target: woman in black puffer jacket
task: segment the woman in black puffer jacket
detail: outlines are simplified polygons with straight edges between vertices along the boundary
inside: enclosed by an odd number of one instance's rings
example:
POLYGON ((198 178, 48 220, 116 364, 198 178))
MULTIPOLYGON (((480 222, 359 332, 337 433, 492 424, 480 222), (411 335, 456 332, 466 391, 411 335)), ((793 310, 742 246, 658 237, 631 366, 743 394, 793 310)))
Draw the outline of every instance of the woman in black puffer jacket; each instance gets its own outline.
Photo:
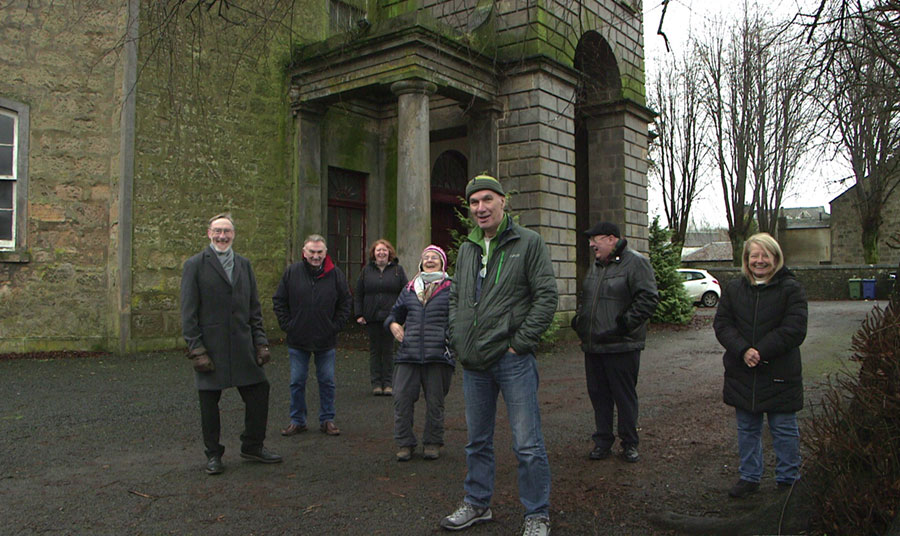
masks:
POLYGON ((359 275, 354 296, 354 309, 357 323, 367 326, 370 345, 370 378, 374 396, 392 395, 393 354, 393 338, 383 325, 399 293, 407 283, 407 277, 403 269, 398 263, 394 247, 386 239, 379 239, 374 242, 370 250, 369 261, 359 275))
POLYGON ((745 243, 742 258, 743 277, 727 282, 714 321, 716 337, 726 350, 723 359, 725 369, 724 402, 735 407, 740 457, 740 479, 728 493, 733 497, 744 497, 758 490, 763 471, 762 446, 761 442, 763 415, 767 415, 776 457, 776 481, 779 488, 787 488, 800 478, 799 434, 796 413, 803 407, 803 392, 800 347, 806 336, 808 311, 805 291, 784 264, 781 247, 768 233, 760 233, 749 237, 745 243))
POLYGON ((426 419, 423 437, 424 441, 423 458, 437 460, 443 441, 444 399, 449 389, 455 362, 446 343, 451 280, 446 273, 447 260, 444 251, 438 246, 430 245, 423 250, 420 271, 401 292, 384 324, 401 344, 394 360, 394 410, 395 418, 394 435, 398 446, 397 461, 406 461, 410 459, 417 443, 413 428, 414 403, 418 400, 420 388, 424 393, 426 404, 426 419))

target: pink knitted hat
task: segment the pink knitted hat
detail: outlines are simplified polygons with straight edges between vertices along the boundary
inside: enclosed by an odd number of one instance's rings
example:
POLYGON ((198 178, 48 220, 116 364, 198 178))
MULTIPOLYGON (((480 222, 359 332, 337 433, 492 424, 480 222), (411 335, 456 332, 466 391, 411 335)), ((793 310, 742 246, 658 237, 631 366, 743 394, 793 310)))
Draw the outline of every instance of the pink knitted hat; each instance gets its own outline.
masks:
MULTIPOLYGON (((423 255, 430 250, 436 252, 440 256, 442 263, 442 271, 447 271, 447 258, 446 254, 443 249, 436 245, 432 244, 423 249, 422 255, 423 255)), ((420 260, 419 270, 422 270, 422 264, 420 260)))

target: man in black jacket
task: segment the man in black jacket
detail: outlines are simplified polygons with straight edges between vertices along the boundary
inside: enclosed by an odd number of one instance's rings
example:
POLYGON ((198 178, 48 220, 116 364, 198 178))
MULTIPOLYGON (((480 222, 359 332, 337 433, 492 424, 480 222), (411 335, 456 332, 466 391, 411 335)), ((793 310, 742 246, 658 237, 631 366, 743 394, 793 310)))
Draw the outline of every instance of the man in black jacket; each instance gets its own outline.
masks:
POLYGON ((628 248, 626 240, 621 235, 617 224, 602 222, 585 231, 596 259, 584 281, 581 299, 572 325, 582 342, 588 391, 595 414, 596 430, 592 437, 596 447, 588 454, 591 460, 600 460, 609 457, 615 438, 613 434, 613 417, 614 405, 618 410, 618 432, 624 460, 634 463, 639 459, 637 430, 638 402, 636 389, 641 351, 644 347, 647 321, 653 313, 659 300, 654 273, 648 259, 628 248))
POLYGON ((255 277, 249 260, 234 253, 232 247, 235 235, 234 224, 230 214, 222 213, 210 219, 207 231, 210 245, 184 263, 181 285, 181 315, 183 335, 187 343, 199 396, 202 429, 207 458, 206 472, 211 475, 223 473, 222 456, 225 449, 220 443, 220 426, 219 402, 222 390, 229 387, 237 387, 245 405, 245 429, 241 435, 241 457, 264 463, 278 463, 283 459, 262 446, 266 433, 270 386, 262 367, 270 358, 266 334, 264 330, 255 277))
POLYGON ((351 297, 346 277, 327 254, 325 239, 320 235, 313 234, 306 238, 303 248, 303 260, 288 266, 273 297, 273 308, 281 329, 287 334, 291 371, 290 389, 291 395, 289 425, 280 432, 285 436, 292 436, 307 430, 307 410, 305 398, 305 388, 311 356, 315 358, 320 401, 319 418, 320 431, 329 435, 339 435, 340 431, 335 424, 335 386, 336 336, 350 317, 351 297))

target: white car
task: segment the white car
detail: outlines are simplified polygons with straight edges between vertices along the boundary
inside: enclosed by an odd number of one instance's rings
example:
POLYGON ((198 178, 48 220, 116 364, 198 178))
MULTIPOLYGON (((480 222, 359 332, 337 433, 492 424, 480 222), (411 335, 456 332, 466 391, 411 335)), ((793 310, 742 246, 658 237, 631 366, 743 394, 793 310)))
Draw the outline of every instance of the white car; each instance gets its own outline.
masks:
POLYGON ((721 288, 719 282, 706 270, 689 268, 691 269, 676 269, 684 280, 683 284, 688 296, 692 299, 694 303, 699 303, 706 307, 715 307, 717 304, 721 295, 721 288))

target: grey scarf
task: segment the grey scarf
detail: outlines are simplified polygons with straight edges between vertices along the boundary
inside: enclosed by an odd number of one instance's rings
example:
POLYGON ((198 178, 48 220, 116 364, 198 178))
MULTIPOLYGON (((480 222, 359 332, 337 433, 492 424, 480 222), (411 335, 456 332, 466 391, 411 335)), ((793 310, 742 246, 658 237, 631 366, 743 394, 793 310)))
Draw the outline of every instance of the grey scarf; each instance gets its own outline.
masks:
POLYGON ((225 252, 218 251, 214 246, 210 246, 216 254, 216 255, 228 277, 229 282, 233 283, 232 275, 234 266, 234 255, 233 250, 230 246, 225 252))

